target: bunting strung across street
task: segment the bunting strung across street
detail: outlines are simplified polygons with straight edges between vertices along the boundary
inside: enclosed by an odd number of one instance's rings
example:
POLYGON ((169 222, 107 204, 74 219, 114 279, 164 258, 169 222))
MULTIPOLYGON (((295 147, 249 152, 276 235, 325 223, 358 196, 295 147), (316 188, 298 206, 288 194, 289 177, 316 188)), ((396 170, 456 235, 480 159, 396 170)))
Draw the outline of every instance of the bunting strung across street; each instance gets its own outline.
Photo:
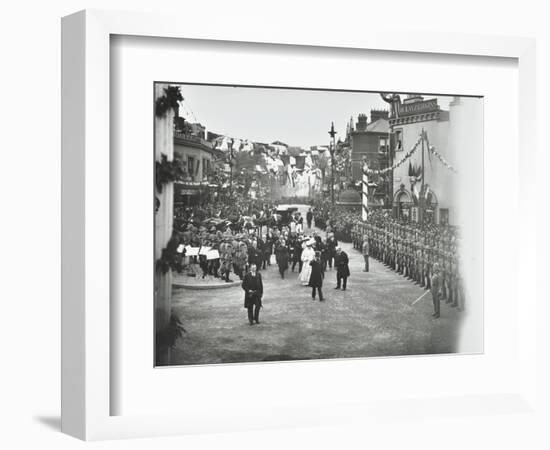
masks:
POLYGON ((449 164, 441 154, 435 150, 434 146, 430 146, 429 149, 432 154, 434 154, 447 169, 457 174, 457 170, 450 164, 449 164))
POLYGON ((384 169, 378 170, 369 169, 368 167, 363 169, 363 172, 369 175, 376 174, 380 174, 382 175, 388 173, 401 166, 405 162, 417 151, 418 147, 422 140, 422 136, 420 135, 413 147, 408 151, 402 159, 396 162, 390 167, 384 169))

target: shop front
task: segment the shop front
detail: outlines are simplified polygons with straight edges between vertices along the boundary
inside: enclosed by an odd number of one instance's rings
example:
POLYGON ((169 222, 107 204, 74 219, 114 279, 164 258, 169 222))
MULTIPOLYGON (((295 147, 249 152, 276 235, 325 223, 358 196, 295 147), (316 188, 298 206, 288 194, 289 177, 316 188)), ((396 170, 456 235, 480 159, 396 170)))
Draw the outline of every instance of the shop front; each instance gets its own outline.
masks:
POLYGON ((174 183, 174 207, 186 207, 203 206, 216 200, 218 185, 206 182, 178 182, 174 183))

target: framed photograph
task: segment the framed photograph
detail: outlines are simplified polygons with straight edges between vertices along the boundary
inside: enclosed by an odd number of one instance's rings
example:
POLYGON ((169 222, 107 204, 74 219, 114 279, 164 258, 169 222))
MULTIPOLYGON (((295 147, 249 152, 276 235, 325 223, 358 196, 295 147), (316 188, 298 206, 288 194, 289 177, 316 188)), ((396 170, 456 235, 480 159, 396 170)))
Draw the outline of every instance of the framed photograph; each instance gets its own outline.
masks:
POLYGON ((362 35, 291 31, 281 36, 276 29, 247 26, 210 30, 197 21, 183 28, 177 19, 165 15, 85 11, 62 19, 63 73, 63 248, 62 431, 85 440, 258 429, 365 420, 396 420, 408 412, 425 416, 498 414, 503 408, 520 414, 535 409, 536 343, 536 295, 526 261, 534 259, 535 238, 527 231, 532 225, 533 120, 534 108, 534 43, 529 39, 378 32, 373 30, 362 35))

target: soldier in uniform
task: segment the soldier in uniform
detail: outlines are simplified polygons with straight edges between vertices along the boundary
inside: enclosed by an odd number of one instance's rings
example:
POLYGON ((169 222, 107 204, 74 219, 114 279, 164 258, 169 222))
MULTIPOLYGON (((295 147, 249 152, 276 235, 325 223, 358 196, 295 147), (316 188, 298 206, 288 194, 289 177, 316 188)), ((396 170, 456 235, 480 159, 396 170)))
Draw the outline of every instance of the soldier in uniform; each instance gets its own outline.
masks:
POLYGON ((425 269, 426 285, 426 289, 431 289, 431 278, 433 262, 432 257, 432 247, 428 246, 427 247, 425 261, 425 269))
POLYGON ((445 281, 446 281, 445 285, 445 289, 447 293, 446 303, 452 304, 454 300, 453 295, 452 270, 451 253, 446 251, 444 253, 444 263, 445 281))
POLYGON ((419 247, 419 278, 421 288, 426 286, 425 268, 426 264, 426 259, 425 248, 423 244, 422 243, 419 247))
POLYGON ((362 242, 362 253, 364 260, 364 264, 365 264, 363 272, 369 272, 369 245, 368 236, 364 234, 362 242))
POLYGON ((232 281, 229 277, 231 269, 233 262, 233 247, 229 238, 227 238, 219 245, 219 250, 221 261, 221 273, 222 277, 227 283, 232 281))
POLYGON ((244 275, 248 262, 248 255, 247 246, 245 242, 241 241, 238 244, 235 252, 234 269, 235 274, 238 275, 241 280, 243 279, 244 275))
POLYGON ((396 271, 399 275, 403 273, 402 254, 402 241, 400 237, 399 236, 396 240, 396 271))
POLYGON ((442 280, 439 271, 439 264, 435 263, 433 267, 433 272, 431 286, 431 291, 434 309, 434 313, 431 315, 435 318, 440 318, 440 302, 441 286, 442 280))

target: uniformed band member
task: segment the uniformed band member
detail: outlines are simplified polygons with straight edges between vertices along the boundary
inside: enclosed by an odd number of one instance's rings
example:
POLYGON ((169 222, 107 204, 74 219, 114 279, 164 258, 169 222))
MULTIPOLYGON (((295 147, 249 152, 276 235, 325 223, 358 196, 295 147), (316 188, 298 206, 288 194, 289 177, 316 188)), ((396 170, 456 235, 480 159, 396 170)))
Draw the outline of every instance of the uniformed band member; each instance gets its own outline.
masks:
POLYGON ((337 270, 337 285, 334 289, 341 289, 345 291, 347 287, 347 279, 350 275, 349 264, 349 259, 347 254, 338 247, 336 249, 335 266, 337 270))
POLYGON ((319 251, 315 251, 315 260, 310 261, 311 271, 309 286, 312 287, 312 300, 315 300, 316 296, 316 291, 318 291, 320 301, 324 301, 322 290, 322 284, 324 277, 324 273, 321 260, 321 254, 319 251))
POLYGON ((247 310, 249 323, 251 325, 260 323, 259 318, 260 309, 262 306, 263 286, 261 274, 257 271, 256 264, 250 264, 250 272, 245 275, 242 283, 242 287, 245 292, 244 306, 247 310))

